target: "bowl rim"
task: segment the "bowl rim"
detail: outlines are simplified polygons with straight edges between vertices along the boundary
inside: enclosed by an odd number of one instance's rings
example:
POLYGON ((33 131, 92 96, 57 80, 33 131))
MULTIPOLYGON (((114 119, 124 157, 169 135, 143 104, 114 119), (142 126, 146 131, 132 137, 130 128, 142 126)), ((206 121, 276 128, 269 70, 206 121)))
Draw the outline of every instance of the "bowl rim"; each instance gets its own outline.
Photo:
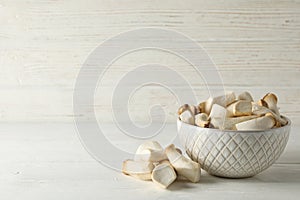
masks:
POLYGON ((288 123, 286 125, 279 127, 269 129, 261 130, 223 130, 215 128, 207 128, 201 127, 194 125, 189 124, 184 122, 179 119, 179 116, 177 119, 177 123, 180 123, 185 125, 186 126, 195 127, 193 128, 208 130, 212 130, 210 131, 217 130, 223 132, 231 132, 240 133, 238 132, 245 133, 257 133, 262 132, 260 133, 273 130, 278 130, 283 129, 287 127, 290 127, 291 125, 291 120, 287 117, 282 115, 280 116, 288 121, 288 123))

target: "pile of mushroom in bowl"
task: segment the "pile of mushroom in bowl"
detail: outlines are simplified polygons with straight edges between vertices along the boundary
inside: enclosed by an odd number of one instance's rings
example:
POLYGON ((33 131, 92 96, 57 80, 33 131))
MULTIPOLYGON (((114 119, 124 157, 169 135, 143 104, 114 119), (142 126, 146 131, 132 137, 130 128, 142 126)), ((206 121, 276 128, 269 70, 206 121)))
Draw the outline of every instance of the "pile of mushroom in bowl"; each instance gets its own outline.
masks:
POLYGON ((244 92, 236 96, 234 92, 229 92, 224 95, 215 97, 211 97, 197 106, 185 104, 179 108, 178 113, 179 117, 177 123, 179 137, 189 157, 200 164, 202 168, 210 174, 223 177, 236 178, 241 178, 253 176, 263 171, 269 167, 277 160, 284 150, 289 137, 291 122, 288 118, 281 115, 277 106, 278 97, 273 93, 269 93, 259 100, 255 102, 249 92, 244 92))

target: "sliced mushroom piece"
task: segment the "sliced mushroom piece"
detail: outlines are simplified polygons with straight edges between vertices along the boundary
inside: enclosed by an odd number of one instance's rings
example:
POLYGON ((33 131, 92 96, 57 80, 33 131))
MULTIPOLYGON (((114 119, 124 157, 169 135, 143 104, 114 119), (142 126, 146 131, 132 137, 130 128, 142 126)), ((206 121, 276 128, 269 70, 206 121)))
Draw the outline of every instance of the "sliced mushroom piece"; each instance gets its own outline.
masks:
POLYGON ((151 140, 147 140, 149 141, 146 141, 143 143, 138 147, 137 152, 150 149, 153 150, 159 151, 164 149, 163 148, 160 144, 159 142, 151 140))
POLYGON ((283 126, 287 124, 288 122, 287 120, 276 114, 271 110, 263 106, 261 106, 255 103, 252 103, 252 112, 254 115, 263 116, 267 114, 267 113, 271 113, 276 120, 283 126))
POLYGON ((140 160, 144 161, 157 162, 167 159, 167 157, 161 145, 156 141, 147 141, 139 146, 136 152, 135 159, 133 160, 140 160))
POLYGON ((226 118, 212 118, 211 120, 211 124, 215 127, 213 128, 218 128, 222 130, 236 130, 236 129, 235 125, 241 122, 242 122, 253 119, 259 117, 255 115, 251 115, 249 116, 234 117, 226 118))
POLYGON ((263 116, 267 113, 272 112, 271 110, 264 106, 259 105, 259 104, 252 102, 252 113, 259 116, 263 116))
POLYGON ((227 114, 227 111, 225 107, 224 109, 224 107, 217 104, 214 104, 212 107, 209 117, 209 119, 216 118, 226 118, 227 114))
POLYGON ((274 120, 276 120, 275 128, 276 126, 277 128, 283 126, 287 124, 287 121, 286 120, 282 118, 277 116, 275 113, 271 112, 269 113, 265 113, 267 114, 264 116, 269 116, 273 117, 274 120))
POLYGON ((182 112, 179 117, 179 119, 185 123, 187 123, 193 125, 194 125, 195 120, 194 116, 191 112, 190 110, 185 110, 187 111, 182 112))
POLYGON ((251 115, 252 113, 252 103, 249 101, 244 100, 240 100, 234 103, 233 103, 227 107, 227 116, 236 117, 240 116, 244 116, 251 115))
POLYGON ((205 114, 206 112, 209 116, 211 111, 211 110, 214 104, 217 104, 224 107, 228 107, 227 106, 235 101, 236 97, 234 92, 228 92, 224 95, 223 95, 215 97, 210 97, 205 103, 205 114))
POLYGON ((246 91, 238 95, 238 100, 244 100, 248 101, 253 102, 253 99, 250 93, 246 91))
POLYGON ((189 105, 189 108, 191 112, 194 116, 199 113, 200 113, 200 111, 198 107, 199 106, 189 105))
POLYGON ((154 166, 152 162, 138 161, 130 160, 126 160, 123 162, 122 171, 123 173, 131 176, 141 180, 151 180, 151 177, 154 166))
POLYGON ((200 113, 200 111, 198 107, 199 106, 197 106, 186 104, 182 105, 178 110, 178 115, 180 115, 185 111, 189 110, 193 115, 195 115, 199 113, 200 113))
POLYGON ((200 127, 208 128, 209 127, 209 123, 210 123, 208 119, 208 115, 205 113, 199 113, 201 114, 197 114, 195 117, 195 124, 200 127))
POLYGON ((177 152, 175 146, 172 144, 165 149, 165 151, 167 156, 171 164, 175 169, 179 176, 180 175, 181 175, 185 177, 192 182, 199 182, 201 173, 201 169, 200 164, 189 159, 177 152))
POLYGON ((209 114, 205 112, 205 106, 206 102, 202 102, 200 103, 199 103, 198 107, 199 113, 204 113, 209 114))
POLYGON ((185 105, 180 106, 178 110, 178 115, 181 115, 184 111, 189 110, 189 105, 187 104, 183 104, 185 105))
POLYGON ((151 178, 152 178, 152 181, 158 185, 163 188, 166 188, 170 185, 175 181, 177 177, 176 173, 174 169, 169 162, 170 161, 164 161, 160 163, 153 169, 153 170, 151 178))
POLYGON ((280 115, 277 105, 277 97, 276 95, 272 93, 270 93, 266 94, 263 98, 263 99, 267 104, 269 109, 273 111, 276 115, 280 116, 280 115))
POLYGON ((235 125, 237 130, 265 130, 270 129, 274 127, 276 123, 276 120, 271 116, 265 116, 261 117, 246 121, 239 123, 235 125))

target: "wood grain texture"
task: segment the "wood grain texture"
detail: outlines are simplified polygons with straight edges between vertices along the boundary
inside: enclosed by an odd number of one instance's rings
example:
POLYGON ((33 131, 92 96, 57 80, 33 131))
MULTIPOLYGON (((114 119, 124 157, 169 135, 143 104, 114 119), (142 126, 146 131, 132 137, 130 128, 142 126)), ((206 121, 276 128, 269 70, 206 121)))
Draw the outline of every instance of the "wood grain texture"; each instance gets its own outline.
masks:
MULTIPOLYGON (((102 165, 90 156, 81 144, 73 124, 59 123, 1 123, 0 130, 0 191, 1 199, 15 200, 20 199, 64 199, 128 199, 192 199, 197 199, 201 197, 207 199, 260 199, 264 200, 296 199, 300 195, 299 191, 300 177, 299 126, 295 127, 291 133, 289 142, 284 153, 276 164, 260 174, 249 179, 225 179, 212 176, 203 171, 200 183, 175 182, 168 190, 161 189, 152 183, 136 180, 102 165)), ((133 151, 143 141, 133 142, 118 136, 115 125, 107 124, 103 126, 110 138, 110 142, 117 147, 127 151, 133 151)), ((160 134, 162 141, 167 141, 164 146, 170 143, 175 127, 173 123, 166 126, 167 134, 160 134)))
MULTIPOLYGON (((216 0, 210 1, 199 0, 181 1, 176 0, 156 1, 147 0, 143 1, 133 0, 120 1, 102 0, 94 0, 58 1, 46 0, 34 1, 0 0, 0 106, 0 121, 72 121, 74 117, 72 99, 76 78, 82 65, 92 51, 105 40, 123 32, 139 28, 150 27, 169 29, 177 31, 191 38, 206 50, 217 66, 224 83, 225 89, 239 92, 245 90, 252 91, 256 99, 270 91, 276 92, 280 100, 279 104, 283 113, 291 118, 294 124, 300 124, 300 56, 300 1, 288 0, 262 1, 230 0, 225 2, 216 0)), ((101 86, 95 95, 96 101, 95 107, 99 120, 108 122, 112 120, 111 111, 111 92, 122 76, 133 68, 142 64, 153 63, 159 63, 171 67, 184 77, 194 88, 199 101, 207 98, 208 94, 203 79, 196 74, 192 67, 176 56, 161 52, 146 50, 124 56, 112 64, 104 78, 101 86)), ((132 118, 137 121, 149 121, 147 109, 156 103, 161 103, 166 109, 167 120, 172 123, 174 119, 174 112, 179 104, 176 100, 168 91, 150 87, 139 91, 129 107, 132 118)), ((188 89, 174 83, 174 87, 178 87, 182 90, 188 89)), ((90 114, 92 106, 87 106, 86 112, 90 114)))

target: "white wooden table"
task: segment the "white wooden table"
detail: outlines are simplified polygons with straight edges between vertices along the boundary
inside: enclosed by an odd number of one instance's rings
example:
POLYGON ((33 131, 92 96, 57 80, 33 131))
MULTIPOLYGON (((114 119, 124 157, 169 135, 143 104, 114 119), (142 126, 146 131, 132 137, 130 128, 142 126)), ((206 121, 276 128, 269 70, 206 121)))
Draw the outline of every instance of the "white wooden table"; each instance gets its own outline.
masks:
MULTIPOLYGON (((224 179, 211 176, 203 171, 201 182, 196 184, 184 182, 176 182, 167 190, 161 189, 152 183, 140 181, 129 177, 103 166, 91 157, 83 147, 77 135, 74 124, 52 123, 31 123, 1 123, 0 128, 0 199, 6 200, 23 199, 117 199, 231 199, 296 199, 300 194, 300 139, 298 131, 300 127, 293 127, 287 148, 276 164, 264 172, 254 177, 246 179, 224 179)), ((167 125, 167 131, 173 134, 175 130, 174 124, 167 125)), ((107 130, 114 129, 113 125, 106 125, 107 130)), ((126 141, 118 141, 125 146, 126 141)))

